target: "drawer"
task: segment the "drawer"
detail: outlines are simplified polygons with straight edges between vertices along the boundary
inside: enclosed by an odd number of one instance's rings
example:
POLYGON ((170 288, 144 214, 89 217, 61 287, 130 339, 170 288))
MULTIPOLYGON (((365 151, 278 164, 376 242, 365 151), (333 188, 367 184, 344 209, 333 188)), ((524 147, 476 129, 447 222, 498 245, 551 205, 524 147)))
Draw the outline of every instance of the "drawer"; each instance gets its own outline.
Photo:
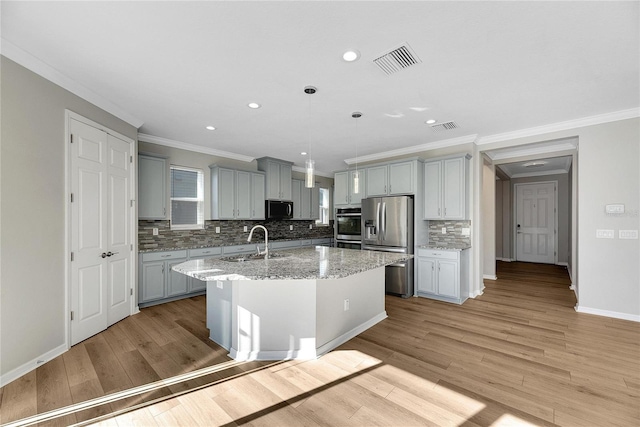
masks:
POLYGON ((459 251, 447 250, 432 249, 418 248, 418 257, 425 257, 441 259, 445 259, 458 260, 460 252, 459 251))
POLYGON ((331 242, 331 238, 322 238, 320 239, 312 239, 312 244, 315 245, 329 245, 331 242))
POLYGON ((256 244, 248 244, 246 245, 226 246, 222 248, 222 253, 226 255, 255 252, 257 251, 256 246, 256 244))
POLYGON ((209 247, 211 248, 206 248, 190 249, 189 252, 189 257, 194 257, 213 256, 222 254, 222 248, 220 247, 209 247))
POLYGON ((301 242, 301 246, 305 247, 312 246, 312 244, 313 244, 311 239, 306 239, 308 240, 302 240, 301 242))
POLYGON ((176 250, 178 251, 156 252, 142 253, 142 262, 158 261, 163 260, 178 259, 183 258, 187 258, 187 250, 176 250))
POLYGON ((278 241, 270 242, 269 246, 271 250, 272 249, 279 249, 292 248, 299 247, 300 245, 300 241, 295 240, 293 241, 278 241))

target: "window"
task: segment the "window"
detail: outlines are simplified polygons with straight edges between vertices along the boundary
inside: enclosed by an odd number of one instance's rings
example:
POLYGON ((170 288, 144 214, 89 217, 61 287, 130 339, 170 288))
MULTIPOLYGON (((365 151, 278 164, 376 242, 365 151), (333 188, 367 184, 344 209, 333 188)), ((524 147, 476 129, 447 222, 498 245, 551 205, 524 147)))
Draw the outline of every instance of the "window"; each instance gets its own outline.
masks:
POLYGON ((171 229, 200 229, 204 228, 204 179, 202 170, 186 168, 187 167, 170 166, 171 176, 171 206, 170 211, 171 225, 171 229))
POLYGON ((319 188, 319 218, 316 222, 316 224, 325 225, 329 225, 329 203, 330 205, 329 199, 330 195, 329 189, 325 188, 319 188))

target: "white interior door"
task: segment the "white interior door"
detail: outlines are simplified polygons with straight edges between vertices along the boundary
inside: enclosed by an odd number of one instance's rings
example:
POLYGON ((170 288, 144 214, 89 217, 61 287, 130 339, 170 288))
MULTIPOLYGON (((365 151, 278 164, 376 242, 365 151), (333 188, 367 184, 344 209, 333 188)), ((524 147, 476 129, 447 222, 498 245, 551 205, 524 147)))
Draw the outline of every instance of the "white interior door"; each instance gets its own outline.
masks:
POLYGON ((84 123, 70 119, 70 129, 73 139, 70 150, 71 186, 70 223, 72 260, 70 265, 71 279, 71 310, 73 314, 71 324, 71 345, 75 344, 105 329, 110 325, 130 314, 131 238, 130 228, 132 211, 130 207, 130 185, 131 181, 130 144, 84 123))
POLYGON ((544 183, 520 184, 516 185, 516 259, 520 261, 555 264, 556 255, 555 243, 556 223, 555 219, 556 199, 556 184, 552 182, 544 183))

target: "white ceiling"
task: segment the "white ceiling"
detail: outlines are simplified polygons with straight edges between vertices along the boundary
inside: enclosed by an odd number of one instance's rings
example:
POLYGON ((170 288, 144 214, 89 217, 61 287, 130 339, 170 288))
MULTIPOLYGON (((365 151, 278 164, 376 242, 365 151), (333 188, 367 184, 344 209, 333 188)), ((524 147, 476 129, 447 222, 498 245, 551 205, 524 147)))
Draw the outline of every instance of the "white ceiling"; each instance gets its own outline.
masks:
POLYGON ((355 138, 360 156, 439 144, 444 140, 465 141, 640 107, 640 69, 639 2, 236 2, 1 2, 2 53, 10 57, 36 58, 91 95, 98 104, 137 125, 148 140, 187 143, 212 152, 219 150, 251 157, 272 156, 304 165, 300 151, 309 151, 319 170, 327 172, 346 168, 345 160, 356 156, 355 138), (372 62, 376 57, 406 42, 423 62, 388 77, 372 62), (459 129, 435 133, 423 122, 430 118, 458 123, 459 129), (361 51, 361 60, 346 64, 340 56, 350 47, 361 51), (312 97, 302 91, 307 84, 319 87, 312 97), (350 112, 363 111, 357 130, 350 112), (252 100, 263 105, 255 111, 246 106, 252 100), (206 131, 206 125, 215 125, 218 130, 206 131))
POLYGON ((561 157, 557 157, 523 161, 497 165, 496 168, 501 170, 505 174, 507 178, 517 178, 561 174, 569 173, 572 161, 572 156, 563 156, 561 157))

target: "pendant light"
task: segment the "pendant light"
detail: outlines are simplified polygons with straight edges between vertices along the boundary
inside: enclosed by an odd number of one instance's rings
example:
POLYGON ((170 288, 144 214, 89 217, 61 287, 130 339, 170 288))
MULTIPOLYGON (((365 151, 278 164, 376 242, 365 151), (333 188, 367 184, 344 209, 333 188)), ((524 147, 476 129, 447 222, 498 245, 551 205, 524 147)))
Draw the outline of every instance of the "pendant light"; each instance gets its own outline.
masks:
POLYGON ((353 175, 353 181, 352 188, 354 194, 359 194, 360 190, 359 186, 360 176, 358 168, 358 141, 359 137, 358 128, 358 118, 362 117, 362 112, 353 112, 351 116, 352 118, 356 119, 356 143, 355 141, 356 147, 356 158, 355 156, 356 169, 353 175))
MULTIPOLYGON (((307 153, 308 157, 305 163, 305 188, 313 188, 315 185, 315 179, 314 175, 315 163, 311 158, 310 154, 311 138, 311 133, 310 129, 311 125, 311 98, 309 98, 309 112, 308 135, 308 148, 307 153)), ((309 95, 316 94, 317 88, 313 86, 307 86, 304 88, 304 92, 309 95)))

